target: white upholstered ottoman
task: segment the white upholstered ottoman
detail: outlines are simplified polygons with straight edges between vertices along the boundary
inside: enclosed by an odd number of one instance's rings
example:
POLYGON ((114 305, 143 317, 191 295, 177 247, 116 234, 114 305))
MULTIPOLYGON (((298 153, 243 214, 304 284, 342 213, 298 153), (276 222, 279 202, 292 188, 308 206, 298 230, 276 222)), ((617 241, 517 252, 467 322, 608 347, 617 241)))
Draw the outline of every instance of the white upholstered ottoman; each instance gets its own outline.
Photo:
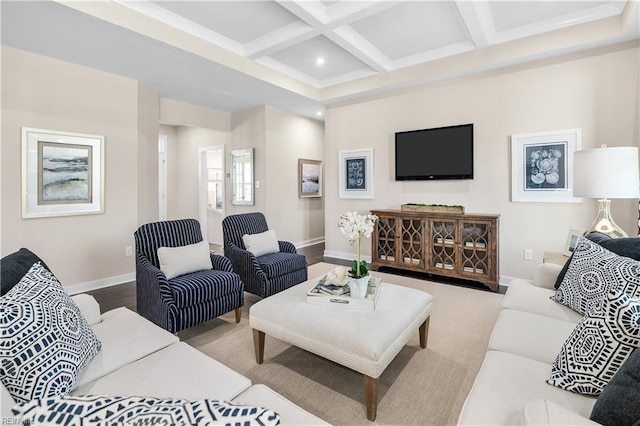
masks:
POLYGON ((426 348, 429 317, 432 307, 432 295, 422 291, 386 283, 381 284, 381 294, 375 311, 352 309, 342 306, 329 306, 306 303, 306 294, 319 280, 313 279, 259 301, 250 308, 250 322, 253 332, 256 360, 259 365, 263 362, 265 333, 272 336, 364 374, 365 393, 368 419, 374 421, 376 416, 378 395, 378 378, 414 333, 419 330, 421 348, 426 348))

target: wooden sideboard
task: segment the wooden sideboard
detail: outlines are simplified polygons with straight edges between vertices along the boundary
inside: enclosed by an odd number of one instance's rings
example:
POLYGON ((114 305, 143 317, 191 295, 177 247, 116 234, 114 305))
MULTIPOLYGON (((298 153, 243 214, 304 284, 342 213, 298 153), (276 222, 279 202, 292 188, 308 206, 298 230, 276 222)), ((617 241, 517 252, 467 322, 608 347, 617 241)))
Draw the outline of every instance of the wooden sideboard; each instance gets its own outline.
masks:
POLYGON ((379 217, 372 235, 372 268, 387 267, 416 271, 430 274, 480 282, 494 291, 498 291, 498 237, 499 215, 438 213, 392 210, 375 210, 371 212, 379 217))

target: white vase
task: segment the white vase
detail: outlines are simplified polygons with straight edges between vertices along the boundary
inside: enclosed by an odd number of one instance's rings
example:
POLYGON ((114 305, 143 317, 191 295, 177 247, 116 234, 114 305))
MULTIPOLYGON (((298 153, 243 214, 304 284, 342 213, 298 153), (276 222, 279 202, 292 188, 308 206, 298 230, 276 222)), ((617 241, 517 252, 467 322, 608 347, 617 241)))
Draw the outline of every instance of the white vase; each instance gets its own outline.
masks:
POLYGON ((370 280, 370 275, 367 275, 361 278, 355 278, 349 277, 350 295, 355 298, 365 298, 367 293, 369 278, 370 280))

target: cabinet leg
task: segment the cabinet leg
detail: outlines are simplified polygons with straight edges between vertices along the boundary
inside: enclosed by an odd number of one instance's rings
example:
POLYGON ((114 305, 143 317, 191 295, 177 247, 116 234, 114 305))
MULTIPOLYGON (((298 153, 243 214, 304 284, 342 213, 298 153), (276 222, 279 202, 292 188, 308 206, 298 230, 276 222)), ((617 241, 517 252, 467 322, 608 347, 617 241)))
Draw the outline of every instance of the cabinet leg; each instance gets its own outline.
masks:
POLYGON ((429 317, 419 326, 420 347, 424 349, 427 346, 428 334, 429 325, 430 317, 429 317))

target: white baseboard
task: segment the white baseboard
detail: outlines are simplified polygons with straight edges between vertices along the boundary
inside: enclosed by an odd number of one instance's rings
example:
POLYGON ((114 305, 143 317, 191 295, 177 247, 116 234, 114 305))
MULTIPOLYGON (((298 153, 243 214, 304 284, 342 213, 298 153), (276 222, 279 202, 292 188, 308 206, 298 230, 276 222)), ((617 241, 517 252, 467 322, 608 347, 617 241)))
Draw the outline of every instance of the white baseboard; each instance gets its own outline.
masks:
POLYGON ((86 292, 109 287, 130 282, 135 280, 135 273, 130 273, 121 275, 98 280, 66 286, 64 287, 66 291, 69 295, 73 295, 86 292))
POLYGON ((317 244, 324 243, 325 241, 324 235, 323 237, 320 237, 296 243, 293 245, 297 248, 301 248, 306 247, 317 244))
MULTIPOLYGON (((325 250, 323 254, 325 256, 323 257, 328 257, 347 260, 353 260, 356 258, 356 254, 352 253, 345 252, 341 252, 325 250)), ((364 260, 369 263, 371 262, 371 256, 361 255, 361 260, 364 260)))

